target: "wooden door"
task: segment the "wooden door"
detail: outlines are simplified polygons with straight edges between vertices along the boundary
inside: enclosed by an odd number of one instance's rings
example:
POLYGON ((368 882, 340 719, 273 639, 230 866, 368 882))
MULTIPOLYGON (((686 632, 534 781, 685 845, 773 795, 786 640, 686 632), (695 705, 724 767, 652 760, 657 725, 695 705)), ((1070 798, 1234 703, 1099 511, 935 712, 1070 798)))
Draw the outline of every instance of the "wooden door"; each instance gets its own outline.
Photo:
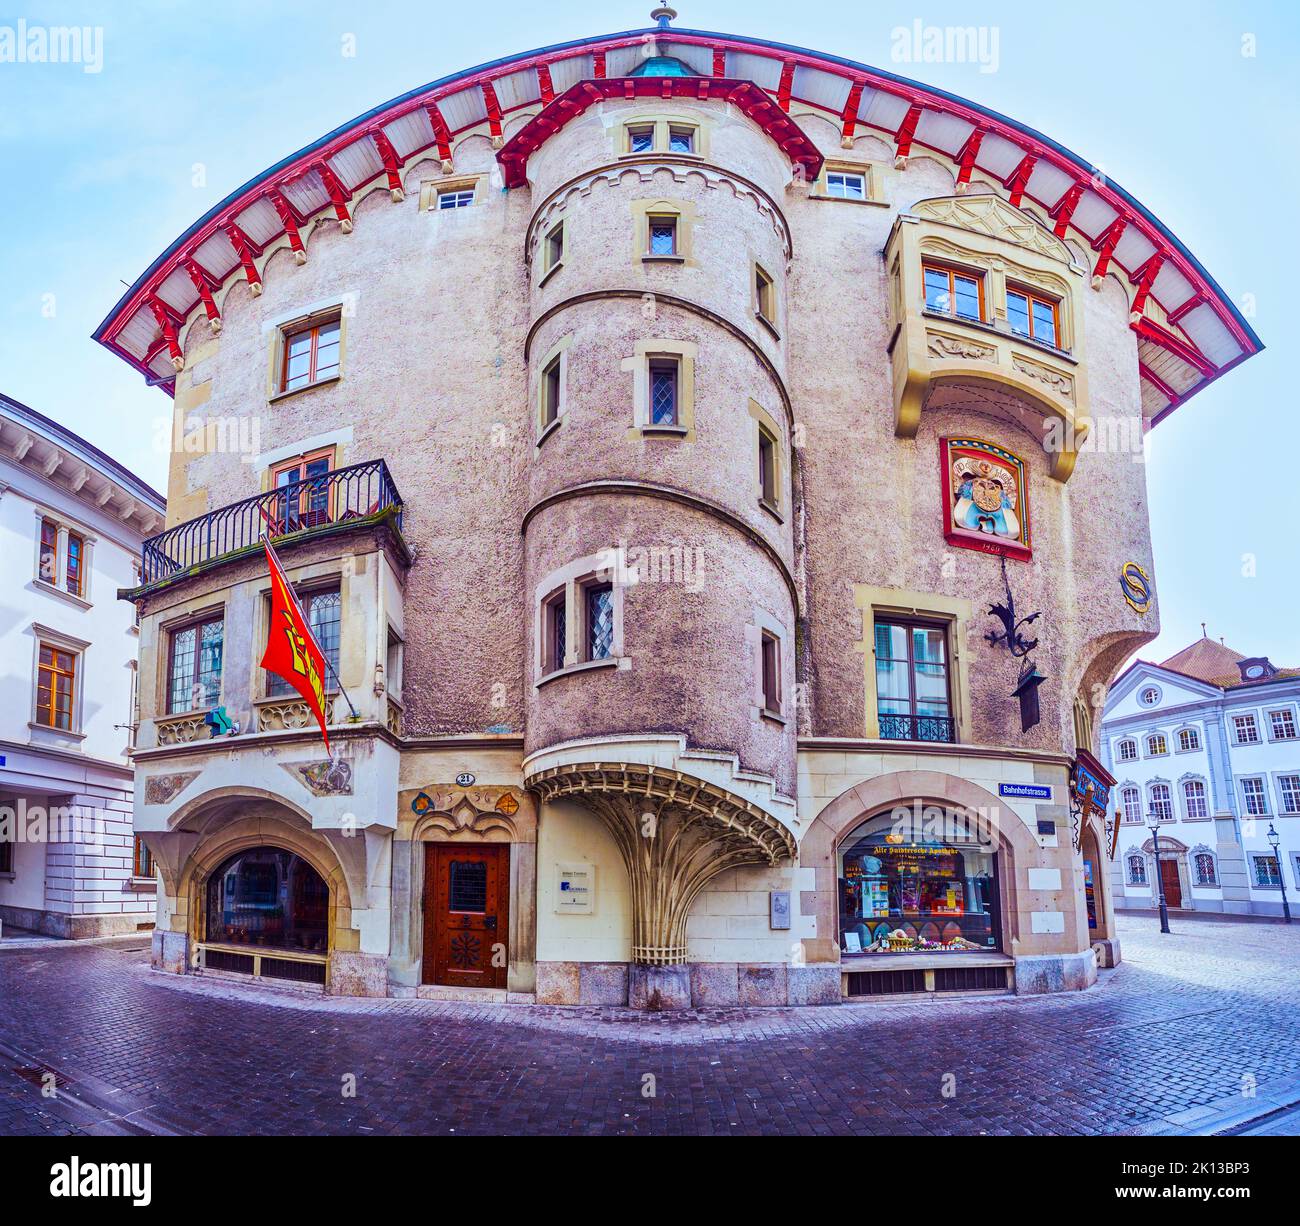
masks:
POLYGON ((424 895, 424 939, 423 980, 427 983, 461 987, 505 988, 507 969, 509 846, 505 844, 476 845, 431 843, 426 845, 424 895))
POLYGON ((1159 868, 1167 908, 1181 908, 1181 888, 1177 861, 1173 859, 1160 859, 1159 868))

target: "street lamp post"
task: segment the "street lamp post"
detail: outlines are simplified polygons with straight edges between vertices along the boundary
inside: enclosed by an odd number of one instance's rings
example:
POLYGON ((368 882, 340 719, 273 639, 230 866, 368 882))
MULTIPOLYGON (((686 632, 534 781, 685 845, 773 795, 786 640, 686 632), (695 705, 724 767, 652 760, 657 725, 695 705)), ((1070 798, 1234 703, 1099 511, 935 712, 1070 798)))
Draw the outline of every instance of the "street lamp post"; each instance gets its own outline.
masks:
POLYGON ((1274 859, 1278 869, 1284 916, 1284 922, 1290 924, 1292 920, 1285 884, 1285 873, 1280 854, 1280 837, 1273 822, 1270 823, 1266 838, 1274 853, 1274 859))
POLYGON ((1160 921, 1160 930, 1162 934, 1170 934, 1166 901, 1160 865, 1160 847, 1159 832, 1160 816, 1153 803, 1149 811, 1148 824, 1152 832, 1158 895, 1158 902, 1160 921))

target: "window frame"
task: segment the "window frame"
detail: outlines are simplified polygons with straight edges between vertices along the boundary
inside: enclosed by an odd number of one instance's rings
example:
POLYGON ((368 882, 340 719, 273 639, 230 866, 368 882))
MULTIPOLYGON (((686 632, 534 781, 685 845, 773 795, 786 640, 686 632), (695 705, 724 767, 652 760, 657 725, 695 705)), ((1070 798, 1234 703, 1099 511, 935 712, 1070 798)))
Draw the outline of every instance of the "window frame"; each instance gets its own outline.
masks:
POLYGON ((759 691, 762 696, 761 715, 783 719, 781 654, 782 640, 778 633, 763 627, 760 631, 759 656, 759 691))
POLYGON ((681 354, 654 352, 646 354, 647 400, 647 420, 644 428, 650 431, 666 430, 674 432, 682 430, 682 408, 683 374, 681 354), (672 419, 668 421, 655 421, 655 380, 657 374, 671 374, 673 405, 672 419))
POLYGON ((546 430, 558 422, 560 417, 563 397, 563 385, 562 354, 557 354, 543 366, 540 378, 540 408, 542 429, 546 430))
POLYGON ((1280 855, 1271 851, 1250 852, 1252 872, 1250 885, 1252 889, 1270 890, 1275 889, 1280 891, 1282 868, 1280 855), (1272 882, 1264 882, 1259 879, 1261 862, 1271 861, 1274 867, 1277 880, 1272 882))
POLYGON ((344 336, 342 307, 280 325, 278 372, 275 387, 276 395, 283 396, 336 382, 342 375, 344 336), (290 352, 293 341, 305 335, 309 336, 309 356, 307 378, 305 382, 289 386, 290 352), (321 375, 318 365, 321 331, 330 327, 337 328, 336 360, 327 374, 321 375))
POLYGON ((1198 777, 1194 778, 1181 780, 1179 790, 1185 817, 1188 821, 1208 820, 1210 816, 1209 799, 1209 793, 1205 780, 1198 777), (1204 811, 1200 813, 1193 813, 1193 798, 1188 792, 1194 788, 1199 788, 1199 795, 1195 799, 1199 805, 1204 811))
POLYGON ((153 854, 139 834, 135 834, 133 838, 132 853, 132 876, 135 881, 152 881, 156 879, 156 864, 153 854), (143 851, 144 859, 140 858, 143 851))
POLYGON ((446 211, 451 212, 472 207, 476 202, 476 190, 474 186, 466 186, 462 184, 454 184, 434 189, 434 194, 432 202, 432 211, 441 212, 446 211), (451 200, 455 202, 448 204, 444 204, 443 200, 451 200))
POLYGON ((1190 856, 1193 886, 1201 888, 1221 888, 1217 870, 1217 859, 1212 851, 1205 850, 1193 850, 1190 856), (1209 871, 1208 876, 1201 871, 1201 860, 1207 861, 1209 865, 1209 871))
POLYGON ((657 124, 652 121, 631 121, 624 124, 624 133, 623 152, 628 155, 635 154, 653 153, 657 151, 657 124), (646 148, 638 149, 634 147, 634 142, 637 136, 648 134, 649 142, 646 148))
POLYGON ((985 272, 923 256, 921 263, 921 284, 923 309, 928 313, 959 322, 989 324, 985 272), (976 282, 979 313, 978 318, 956 312, 957 297, 955 281, 959 277, 976 282), (953 308, 947 311, 929 305, 926 278, 927 272, 941 273, 948 278, 948 295, 953 308))
MULTIPOLYGON (((342 576, 326 576, 290 585, 314 634, 317 630, 311 623, 311 601, 319 596, 332 595, 338 596, 339 618, 339 639, 336 659, 331 660, 325 646, 317 640, 327 661, 327 667, 323 678, 324 692, 327 697, 340 693, 337 677, 342 657, 343 615, 342 576)), ((265 669, 259 669, 261 676, 261 694, 264 699, 290 699, 298 695, 298 690, 265 669), (285 687, 280 689, 274 685, 277 680, 285 687)), ((269 590, 263 596, 263 614, 270 628, 271 594, 269 590)))
POLYGON ((1119 740, 1116 745, 1116 762, 1131 762, 1140 760, 1139 742, 1131 737, 1126 737, 1119 740), (1125 753, 1125 746, 1132 746, 1131 755, 1125 753))
POLYGON ((1270 742, 1285 742, 1300 739, 1300 725, 1297 721, 1294 708, 1288 705, 1266 709, 1265 714, 1268 720, 1267 737, 1270 742), (1280 735, 1276 732, 1277 717, 1281 716, 1284 724, 1289 726, 1290 731, 1280 735))
POLYGON ((1126 856, 1127 878, 1126 884, 1134 886, 1150 886, 1149 874, 1145 855, 1136 849, 1126 856))
POLYGON ((754 262, 753 266, 754 300, 754 309, 756 317, 775 335, 777 334, 777 297, 775 280, 760 263, 754 262))
POLYGON ((614 585, 611 580, 592 577, 576 583, 580 611, 582 635, 578 652, 578 662, 590 663, 615 659, 615 629, 614 620, 616 615, 614 585), (600 655, 595 654, 593 638, 593 597, 601 593, 609 593, 610 633, 608 650, 600 655))
POLYGON ((1242 802, 1242 816, 1246 818, 1268 817, 1272 815, 1269 800, 1269 791, 1266 777, 1262 775, 1243 775, 1238 778, 1242 802), (1261 806, 1257 809, 1250 808, 1255 799, 1261 806), (1254 790, 1250 785, 1256 785, 1258 790, 1254 790))
POLYGON ((1138 825, 1143 825, 1143 802, 1141 789, 1135 784, 1125 784, 1120 787, 1120 801, 1121 819, 1123 824, 1138 825), (1130 814, 1129 797, 1130 792, 1134 799, 1136 810, 1136 815, 1130 814))
MULTIPOLYGON (((308 466, 322 460, 326 460, 327 468, 323 476, 327 478, 336 471, 336 446, 330 445, 292 456, 285 457, 270 464, 267 470, 267 492, 273 494, 285 488, 277 483, 280 474, 296 469, 301 473, 297 480, 286 485, 299 484, 296 512, 297 518, 300 523, 314 513, 310 509, 310 500, 313 492, 309 483, 322 478, 306 476, 308 466)), ((335 489, 332 482, 326 485, 325 524, 335 523, 335 489)), ((287 517, 288 499, 283 502, 287 517)), ((280 525, 288 530, 287 523, 280 525)), ((321 526, 309 523, 308 527, 321 526)))
POLYGON ((567 254, 567 234, 566 219, 560 218, 546 231, 543 240, 542 282, 543 282, 564 265, 567 254))
POLYGON ((1147 798, 1148 812, 1155 812, 1159 823, 1174 822, 1177 818, 1172 787, 1166 780, 1150 780, 1147 785, 1147 798), (1157 789, 1162 789, 1167 795, 1159 800, 1156 795, 1157 789))
POLYGON ((780 493, 780 461, 778 441, 772 431, 760 420, 757 424, 757 474, 760 506, 779 513, 781 504, 780 493))
POLYGON ((1300 815, 1300 771, 1281 771, 1274 776, 1279 803, 1278 816, 1284 816, 1300 815), (1292 787, 1288 785, 1294 780, 1292 787))
POLYGON ((1196 752, 1201 751, 1202 743, 1199 729, 1192 727, 1180 728, 1176 733, 1177 741, 1177 752, 1181 753, 1196 752), (1191 744, 1183 744, 1184 738, 1190 739, 1191 744))
MULTIPOLYGON (((909 711, 905 717, 913 721, 913 728, 918 727, 917 721, 925 719, 946 719, 950 725, 952 740, 948 742, 921 741, 918 737, 907 738, 912 743, 930 744, 939 743, 957 743, 957 722, 955 714, 952 638, 950 626, 946 623, 920 617, 875 613, 872 624, 872 647, 873 665, 879 678, 879 658, 876 652, 876 628, 882 625, 906 629, 907 653, 906 661, 909 685, 909 711), (912 630, 938 631, 943 636, 944 650, 943 670, 947 716, 921 715, 917 709, 916 663, 912 630)), ((876 693, 877 721, 891 716, 897 718, 901 713, 880 711, 881 699, 878 679, 876 693)), ((890 698, 885 701, 903 701, 899 698, 890 698)), ((899 662, 891 656, 890 661, 899 662)))
POLYGON ((681 250, 680 234, 681 222, 680 214, 663 212, 658 213, 646 212, 646 246, 642 258, 649 261, 682 261, 684 257, 681 250), (672 247, 670 251, 656 251, 654 247, 656 226, 662 229, 667 228, 671 230, 672 247))
POLYGON ((162 709, 165 716, 182 715, 191 715, 212 710, 221 705, 224 683, 225 638, 224 633, 225 608, 209 609, 182 619, 164 628, 167 637, 166 670, 163 676, 164 698, 162 709), (208 706, 192 706, 180 711, 174 708, 176 644, 177 636, 190 629, 195 629, 195 640, 193 650, 193 671, 191 675, 190 694, 199 683, 203 627, 220 622, 222 626, 222 664, 218 674, 216 700, 208 706))
POLYGON ((568 584, 564 584, 551 592, 543 601, 541 674, 543 678, 563 671, 569 661, 568 608, 568 584))
POLYGON ((33 714, 33 724, 52 732, 75 735, 80 733, 79 699, 83 678, 84 649, 73 648, 53 637, 38 633, 37 643, 33 714), (65 676, 69 678, 67 715, 69 724, 65 728, 55 721, 58 691, 57 678, 65 676), (45 709, 50 717, 48 722, 41 718, 43 711, 40 699, 42 673, 48 671, 51 676, 49 687, 50 700, 45 709), (72 662, 69 669, 57 668, 58 656, 66 656, 72 662), (51 665, 41 663, 41 654, 48 650, 51 654, 51 665))
POLYGON ((1012 280, 1008 280, 1006 286, 1007 310, 1007 325, 1011 335, 1021 340, 1029 340, 1058 352, 1064 352, 1060 342, 1062 338, 1060 314, 1060 299, 1012 280), (1030 331, 1027 335, 1018 331, 1011 325, 1010 299, 1014 296, 1025 298, 1030 331), (1035 334, 1035 318, 1033 309, 1036 304, 1048 307, 1052 314, 1053 340, 1047 341, 1035 334))
POLYGON ((1231 715, 1233 734, 1233 744, 1237 746, 1259 745, 1264 740, 1260 734, 1259 722, 1255 711, 1250 711, 1231 715), (1249 727, 1252 735, 1248 737, 1243 736, 1243 727, 1249 727))
POLYGON ((1145 758, 1169 756, 1168 736, 1162 732, 1148 733, 1144 739, 1145 758), (1157 749, 1152 748, 1153 742, 1159 742, 1161 747, 1157 749))
POLYGON ((856 201, 870 201, 868 176, 866 172, 838 169, 828 169, 825 173, 825 197, 830 199, 856 201), (857 179, 861 188, 861 195, 851 195, 835 191, 831 182, 834 177, 843 180, 857 179))
POLYGON ((665 146, 665 152, 677 155, 694 155, 698 154, 699 134, 699 126, 695 124, 669 120, 667 124, 667 136, 665 146), (685 133, 689 144, 687 149, 673 149, 673 142, 680 133, 685 133))

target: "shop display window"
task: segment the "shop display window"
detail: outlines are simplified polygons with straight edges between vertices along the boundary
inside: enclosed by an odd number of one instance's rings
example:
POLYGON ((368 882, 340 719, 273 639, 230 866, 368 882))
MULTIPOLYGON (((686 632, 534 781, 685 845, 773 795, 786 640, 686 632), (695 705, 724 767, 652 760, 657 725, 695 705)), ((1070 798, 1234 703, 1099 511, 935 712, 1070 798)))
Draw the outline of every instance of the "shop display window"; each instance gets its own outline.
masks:
POLYGON ((213 873, 208 882, 206 940, 213 942, 320 953, 326 953, 329 900, 328 886, 307 862, 285 850, 261 846, 234 856, 213 873))
POLYGON ((845 954, 886 955, 925 953, 957 954, 999 951, 1001 938, 997 849, 960 819, 930 815, 920 824, 909 815, 900 821, 890 812, 864 822, 841 843, 838 859, 841 947, 845 954))

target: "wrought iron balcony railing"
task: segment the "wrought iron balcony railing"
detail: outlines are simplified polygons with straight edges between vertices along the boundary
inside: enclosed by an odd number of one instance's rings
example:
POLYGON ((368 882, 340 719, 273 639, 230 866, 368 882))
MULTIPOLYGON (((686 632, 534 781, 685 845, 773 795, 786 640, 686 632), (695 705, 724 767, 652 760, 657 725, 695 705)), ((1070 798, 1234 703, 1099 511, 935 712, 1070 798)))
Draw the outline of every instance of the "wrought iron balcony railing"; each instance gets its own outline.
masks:
POLYGON ((262 535, 269 531, 273 541, 316 533, 344 523, 366 519, 396 508, 396 528, 401 529, 402 501, 383 459, 359 464, 284 485, 272 491, 235 502, 146 539, 142 546, 142 585, 150 584, 257 545, 262 535))
POLYGON ((955 726, 953 718, 936 716, 920 716, 880 713, 879 718, 881 739, 951 743, 955 743, 955 726))

